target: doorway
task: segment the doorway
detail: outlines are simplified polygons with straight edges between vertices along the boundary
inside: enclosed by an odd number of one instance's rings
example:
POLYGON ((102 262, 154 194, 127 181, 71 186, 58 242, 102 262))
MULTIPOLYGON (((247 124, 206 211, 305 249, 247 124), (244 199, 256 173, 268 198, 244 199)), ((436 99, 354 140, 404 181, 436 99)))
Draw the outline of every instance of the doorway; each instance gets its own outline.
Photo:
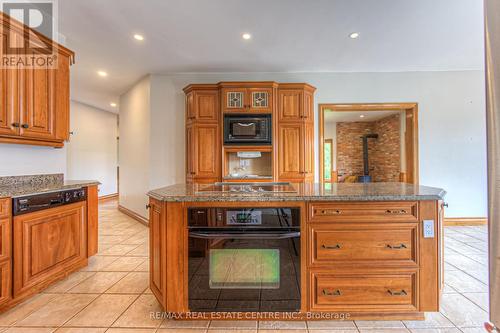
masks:
POLYGON ((326 183, 335 182, 402 182, 418 184, 419 180, 418 149, 418 103, 354 103, 352 104, 319 104, 319 142, 320 164, 320 182, 326 183))

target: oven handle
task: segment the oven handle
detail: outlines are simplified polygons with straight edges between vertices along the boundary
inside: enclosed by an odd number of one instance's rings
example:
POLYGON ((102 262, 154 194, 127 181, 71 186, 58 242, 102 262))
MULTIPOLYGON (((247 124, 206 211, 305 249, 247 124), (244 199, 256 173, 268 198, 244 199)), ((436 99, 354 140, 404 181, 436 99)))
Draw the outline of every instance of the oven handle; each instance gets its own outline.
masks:
POLYGON ((300 232, 287 232, 283 233, 269 232, 251 232, 235 233, 213 232, 207 232, 189 231, 189 237, 203 239, 286 239, 300 237, 300 232))
POLYGON ((251 122, 253 123, 245 123, 247 124, 241 123, 236 123, 240 126, 245 127, 249 127, 255 125, 255 123, 251 122))

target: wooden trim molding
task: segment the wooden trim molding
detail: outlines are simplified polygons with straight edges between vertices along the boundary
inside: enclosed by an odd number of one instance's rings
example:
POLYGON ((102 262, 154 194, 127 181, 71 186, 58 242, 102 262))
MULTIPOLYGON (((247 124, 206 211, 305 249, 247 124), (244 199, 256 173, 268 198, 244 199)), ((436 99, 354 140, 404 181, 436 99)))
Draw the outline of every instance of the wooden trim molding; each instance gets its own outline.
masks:
POLYGON ((324 174, 324 167, 323 162, 324 156, 324 114, 326 110, 338 112, 347 111, 364 111, 395 110, 404 111, 406 116, 406 136, 405 140, 409 145, 406 150, 406 165, 405 182, 419 185, 419 166, 418 133, 418 103, 343 103, 341 104, 318 104, 319 116, 319 168, 320 172, 319 176, 320 182, 323 182, 324 174))
POLYGON ((447 226, 478 226, 487 225, 489 220, 485 217, 457 217, 455 218, 444 218, 444 225, 447 226))
POLYGON ((149 220, 136 213, 129 209, 121 205, 118 205, 118 210, 128 216, 134 219, 142 224, 149 227, 149 220))
POLYGON ((116 199, 118 199, 119 195, 118 193, 114 193, 114 194, 105 195, 101 196, 99 196, 99 202, 104 202, 116 199))

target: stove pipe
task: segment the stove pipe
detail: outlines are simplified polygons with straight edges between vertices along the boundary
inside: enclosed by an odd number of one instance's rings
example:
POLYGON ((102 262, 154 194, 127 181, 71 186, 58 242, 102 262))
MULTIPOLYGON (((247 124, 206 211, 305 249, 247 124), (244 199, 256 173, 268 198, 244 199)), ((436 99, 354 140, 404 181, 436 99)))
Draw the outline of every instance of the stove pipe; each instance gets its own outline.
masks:
POLYGON ((374 139, 378 139, 378 134, 368 134, 361 137, 363 141, 363 157, 364 175, 359 177, 358 176, 358 181, 364 183, 371 182, 371 177, 369 176, 369 172, 368 151, 368 139, 372 138, 374 139))

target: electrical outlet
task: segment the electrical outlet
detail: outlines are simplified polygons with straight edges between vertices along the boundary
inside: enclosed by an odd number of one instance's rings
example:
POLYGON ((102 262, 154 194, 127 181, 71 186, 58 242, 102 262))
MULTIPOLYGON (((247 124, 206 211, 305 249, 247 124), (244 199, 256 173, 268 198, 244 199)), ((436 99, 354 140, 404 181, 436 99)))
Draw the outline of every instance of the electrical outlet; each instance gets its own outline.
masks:
POLYGON ((426 238, 433 238, 435 237, 434 224, 434 220, 424 220, 423 223, 423 237, 426 238))

